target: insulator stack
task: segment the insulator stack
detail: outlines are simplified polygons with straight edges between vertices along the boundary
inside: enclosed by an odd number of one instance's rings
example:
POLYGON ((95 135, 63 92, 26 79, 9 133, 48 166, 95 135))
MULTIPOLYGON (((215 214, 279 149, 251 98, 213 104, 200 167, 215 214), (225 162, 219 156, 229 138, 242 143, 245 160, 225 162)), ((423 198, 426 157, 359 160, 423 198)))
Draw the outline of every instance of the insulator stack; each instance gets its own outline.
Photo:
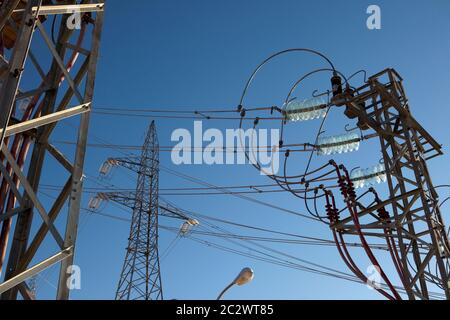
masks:
POLYGON ((332 194, 328 192, 325 193, 326 197, 326 203, 325 207, 328 219, 329 219, 330 223, 331 226, 339 222, 339 212, 336 207, 335 204, 334 198, 332 194), (330 200, 331 197, 331 202, 330 200))
POLYGON ((339 189, 341 193, 341 194, 345 199, 347 196, 347 185, 344 177, 340 176, 342 177, 339 177, 338 182, 339 189))
POLYGON ((339 135, 327 137, 320 137, 317 142, 318 152, 319 155, 326 155, 346 153, 355 151, 359 151, 360 139, 358 133, 354 132, 350 132, 352 133, 347 133, 339 135))
POLYGON ((113 166, 117 166, 119 164, 117 160, 110 158, 111 159, 107 159, 102 165, 99 170, 100 176, 108 176, 113 166))
POLYGON ((321 97, 314 97, 300 101, 294 100, 288 103, 285 108, 284 111, 287 120, 292 121, 304 121, 316 119, 325 117, 326 113, 326 108, 327 106, 325 100, 321 97))
POLYGON ((389 223, 390 221, 391 223, 390 219, 390 216, 386 209, 384 208, 386 207, 382 207, 377 210, 378 216, 381 219, 389 223))
POLYGON ((192 227, 199 225, 199 224, 198 220, 191 218, 190 218, 181 225, 180 230, 179 232, 181 236, 185 236, 191 231, 192 227))
POLYGON ((361 188, 378 184, 386 182, 387 178, 386 172, 384 164, 378 164, 366 169, 357 169, 352 172, 351 176, 351 180, 354 182, 355 188, 361 188))
POLYGON ((347 193, 349 197, 352 201, 356 201, 357 196, 356 193, 355 187, 353 183, 350 179, 348 179, 347 184, 347 193))
POLYGON ((190 230, 191 229, 191 225, 187 222, 184 222, 181 226, 179 232, 181 236, 185 236, 190 230))

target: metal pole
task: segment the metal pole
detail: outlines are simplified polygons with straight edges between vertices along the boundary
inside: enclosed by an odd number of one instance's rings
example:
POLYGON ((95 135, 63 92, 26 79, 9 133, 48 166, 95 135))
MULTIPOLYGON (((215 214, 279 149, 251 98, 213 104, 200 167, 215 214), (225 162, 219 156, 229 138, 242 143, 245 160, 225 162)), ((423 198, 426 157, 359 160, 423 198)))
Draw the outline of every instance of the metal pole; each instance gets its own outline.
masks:
POLYGON ((233 282, 228 285, 228 286, 224 288, 217 298, 216 300, 220 300, 223 296, 230 288, 234 286, 235 282, 233 280, 233 282))

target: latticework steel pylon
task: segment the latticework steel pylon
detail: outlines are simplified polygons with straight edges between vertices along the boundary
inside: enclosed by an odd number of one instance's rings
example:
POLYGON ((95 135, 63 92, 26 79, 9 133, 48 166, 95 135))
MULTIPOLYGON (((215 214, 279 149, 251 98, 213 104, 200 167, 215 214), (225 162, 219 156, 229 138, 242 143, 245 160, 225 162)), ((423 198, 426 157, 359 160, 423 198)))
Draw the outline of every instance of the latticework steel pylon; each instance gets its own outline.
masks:
POLYGON ((103 22, 104 3, 97 0, 68 0, 57 4, 48 0, 2 0, 0 8, 0 223, 0 299, 16 299, 19 293, 25 299, 34 299, 26 280, 52 266, 60 265, 60 270, 56 295, 56 299, 68 299, 71 288, 69 284, 76 246, 88 132, 103 22), (51 142, 56 134, 55 129, 60 121, 74 116, 79 116, 75 152, 64 152, 51 142), (55 180, 61 182, 62 188, 58 188, 58 195, 51 202, 38 191, 42 180, 56 171, 55 180), (49 241, 55 241, 58 250, 50 250, 49 241), (49 17, 61 22, 47 23, 49 17), (72 23, 75 19, 80 23, 72 23))
MULTIPOLYGON (((334 102, 338 105, 346 107, 345 114, 351 118, 358 118, 360 128, 373 130, 378 134, 389 188, 389 199, 362 210, 358 214, 362 222, 361 231, 365 236, 386 237, 383 230, 392 229, 392 236, 397 242, 399 254, 398 264, 404 288, 409 299, 430 299, 432 291, 437 291, 450 300, 449 271, 450 243, 440 209, 438 196, 427 166, 427 161, 442 154, 441 145, 412 117, 400 75, 394 69, 387 69, 367 79, 367 83, 350 94, 339 95, 334 102), (384 207, 393 209, 391 218, 374 218, 377 210, 384 207)), ((355 224, 349 216, 331 226, 343 234, 355 234, 355 224)))
POLYGON ((158 250, 158 188, 159 166, 159 146, 154 122, 152 122, 148 130, 139 161, 128 160, 121 160, 125 165, 136 171, 138 175, 129 240, 124 263, 116 294, 116 300, 158 300, 163 298, 158 250))

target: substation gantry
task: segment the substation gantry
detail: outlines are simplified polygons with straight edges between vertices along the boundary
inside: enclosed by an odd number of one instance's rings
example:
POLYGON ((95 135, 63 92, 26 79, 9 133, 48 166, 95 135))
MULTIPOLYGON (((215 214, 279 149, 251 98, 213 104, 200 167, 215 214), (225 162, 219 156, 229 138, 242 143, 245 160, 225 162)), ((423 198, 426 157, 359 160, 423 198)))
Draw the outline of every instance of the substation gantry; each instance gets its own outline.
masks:
MULTIPOLYGON (((340 255, 347 266, 361 282, 373 285, 346 247, 346 237, 357 237, 369 260, 378 269, 384 285, 373 287, 388 299, 402 299, 400 292, 404 293, 408 299, 450 298, 449 276, 450 272, 450 244, 447 230, 441 214, 439 196, 430 176, 427 161, 443 154, 441 145, 427 132, 413 116, 403 86, 403 80, 394 69, 389 68, 367 78, 360 87, 351 86, 349 81, 356 73, 347 79, 325 55, 311 49, 299 48, 285 50, 272 55, 258 66, 248 80, 237 109, 241 116, 240 129, 243 125, 243 119, 250 113, 261 112, 262 108, 246 108, 244 99, 256 74, 274 58, 292 52, 311 53, 323 59, 330 66, 306 73, 291 87, 282 107, 264 108, 272 113, 277 112, 281 114, 282 137, 278 148, 285 151, 284 174, 266 174, 282 188, 305 201, 306 208, 316 220, 326 223, 330 227, 340 255), (316 141, 310 145, 318 155, 329 156, 335 153, 345 153, 355 151, 362 140, 369 138, 380 140, 381 162, 369 170, 347 170, 346 166, 330 159, 323 167, 294 176, 286 174, 286 164, 290 154, 289 145, 283 139, 283 128, 287 123, 323 118, 316 141), (361 133, 366 132, 370 134, 360 136, 353 133, 335 137, 319 138, 322 127, 331 107, 344 113, 348 118, 356 120, 361 133), (292 99, 294 92, 308 77, 325 72, 331 73, 331 89, 319 94, 315 91, 313 96, 302 101, 292 99), (371 249, 368 239, 382 239, 386 241, 391 260, 402 285, 394 286, 371 249), (315 208, 321 195, 326 213, 312 212, 307 204, 313 199, 315 208), (378 193, 374 185, 381 182, 387 182, 387 191, 382 195, 378 193), (296 192, 292 186, 305 186, 304 190, 296 192), (367 192, 357 193, 358 188, 367 188, 367 192), (371 196, 373 200, 367 205, 366 198, 371 196), (323 97, 329 97, 325 103, 323 97)), ((253 129, 261 122, 256 116, 253 129)), ((261 166, 256 163, 255 168, 262 172, 261 166)))
POLYGON ((87 0, 80 1, 22 0, 1 0, 0 5, 0 114, 1 146, 0 165, 1 175, 0 198, 0 269, 3 280, 0 284, 1 299, 16 299, 19 293, 25 299, 35 299, 34 295, 25 281, 53 265, 60 264, 59 280, 56 292, 56 299, 69 299, 69 282, 74 258, 83 182, 83 172, 90 114, 103 21, 104 3, 87 0), (79 115, 79 123, 77 127, 76 148, 73 155, 66 154, 51 143, 52 134, 59 121, 79 115), (39 192, 39 185, 42 177, 49 175, 57 165, 68 172, 54 177, 55 181, 61 179, 64 187, 46 209, 49 200, 43 201, 39 192), (49 236, 59 248, 51 254, 43 243, 49 236), (63 228, 58 228, 54 222, 59 216, 63 221, 63 228), (37 257, 48 256, 43 261, 37 257), (67 215, 60 214, 67 209, 67 215))
MULTIPOLYGON (((358 118, 360 127, 372 130, 378 134, 390 197, 383 201, 378 201, 375 205, 357 210, 357 219, 346 217, 335 222, 332 226, 336 231, 346 234, 356 234, 360 232, 366 236, 383 238, 388 235, 394 251, 393 261, 409 299, 429 299, 430 286, 435 290, 441 289, 446 298, 450 300, 449 273, 450 243, 439 205, 439 197, 432 182, 427 165, 427 161, 442 154, 441 146, 412 116, 402 83, 402 79, 394 69, 387 69, 370 77, 367 83, 353 91, 344 92, 335 96, 333 101, 336 105, 345 107, 345 114, 351 118, 358 118), (386 207, 391 207, 391 215, 387 215, 386 207), (357 221, 366 218, 364 223, 357 221)), ((355 199, 350 195, 349 201, 355 207, 355 199)))

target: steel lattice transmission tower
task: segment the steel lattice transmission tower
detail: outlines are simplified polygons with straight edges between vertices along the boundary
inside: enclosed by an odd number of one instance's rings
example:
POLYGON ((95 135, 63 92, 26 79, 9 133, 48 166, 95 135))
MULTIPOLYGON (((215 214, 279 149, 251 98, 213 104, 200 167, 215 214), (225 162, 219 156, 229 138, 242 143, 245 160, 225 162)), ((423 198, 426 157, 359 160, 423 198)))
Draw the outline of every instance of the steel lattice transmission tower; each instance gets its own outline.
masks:
POLYGON ((130 234, 124 263, 116 294, 116 300, 163 300, 163 290, 161 280, 158 245, 159 217, 168 217, 184 221, 180 233, 187 233, 191 227, 200 224, 197 220, 191 217, 190 213, 175 206, 159 197, 158 191, 159 185, 159 147, 154 120, 149 127, 140 156, 129 156, 122 158, 110 158, 105 161, 100 170, 100 174, 106 178, 113 166, 120 166, 137 173, 137 183, 136 190, 132 192, 100 192, 90 200, 88 206, 94 213, 103 201, 111 201, 126 207, 132 210, 130 234))
MULTIPOLYGON (((365 70, 360 70, 345 80, 345 90, 341 78, 343 74, 336 70, 332 62, 324 55, 317 51, 305 48, 292 48, 275 53, 258 65, 246 83, 237 111, 241 114, 240 129, 247 111, 244 106, 245 96, 255 76, 262 67, 278 56, 292 52, 309 52, 321 57, 331 66, 326 69, 317 69, 304 75, 291 87, 283 108, 271 107, 271 113, 275 110, 283 115, 282 129, 286 121, 303 121, 326 116, 331 107, 339 107, 348 118, 358 120, 357 125, 361 131, 361 136, 347 135, 319 139, 321 130, 317 136, 315 149, 320 156, 354 151, 353 144, 371 138, 379 138, 381 159, 374 167, 363 170, 358 167, 350 171, 346 166, 331 160, 321 168, 308 172, 309 164, 303 175, 286 176, 286 161, 290 153, 281 138, 280 147, 286 150, 284 176, 275 175, 271 177, 284 189, 297 196, 304 193, 293 190, 288 185, 297 183, 297 178, 302 177, 301 184, 305 185, 306 192, 315 192, 314 202, 319 192, 323 192, 326 213, 339 254, 348 268, 361 282, 369 284, 387 298, 393 300, 400 300, 404 291, 409 299, 450 298, 450 244, 448 231, 439 207, 446 201, 441 202, 436 189, 443 186, 434 186, 428 167, 428 161, 443 154, 442 147, 433 137, 413 116, 401 77, 394 69, 388 68, 364 80, 364 84, 358 87, 350 86, 349 79, 365 70), (313 94, 313 98, 291 104, 293 92, 309 76, 322 71, 334 72, 331 80, 332 88, 319 95, 313 94), (360 268, 358 261, 347 248, 347 238, 354 236, 358 238, 372 267, 376 268, 382 282, 378 287, 360 268), (389 276, 383 269, 366 238, 385 240, 393 266, 401 283, 400 289, 394 285, 389 276), (336 186, 322 184, 326 176, 336 174, 338 193, 334 190, 336 186), (324 170, 329 166, 334 168, 330 171, 315 178, 308 175, 324 170), (371 185, 387 181, 387 189, 377 190, 371 185), (319 96, 334 94, 328 103, 320 102, 319 96), (357 188, 370 186, 366 192, 357 193, 357 188), (363 198, 368 195, 374 198, 368 205, 363 198), (337 203, 335 194, 341 199, 337 203), (367 130, 370 134, 362 135, 367 130)), ((318 211, 314 214, 307 207, 307 197, 303 197, 306 207, 311 215, 321 220, 318 211)), ((260 172, 261 166, 255 166, 260 172)))
POLYGON ((180 220, 184 222, 180 232, 187 232, 191 227, 199 224, 197 220, 192 218, 190 213, 175 206, 159 197, 158 191, 159 185, 159 146, 154 120, 149 127, 142 150, 142 154, 138 156, 131 155, 123 158, 110 158, 105 161, 100 170, 100 174, 106 177, 113 166, 120 166, 137 173, 137 183, 136 190, 132 192, 101 192, 92 198, 88 205, 94 213, 104 200, 115 202, 132 210, 130 234, 124 263, 116 294, 116 300, 163 300, 163 294, 160 270, 158 243, 159 218, 162 216, 180 220))
POLYGON ((138 174, 136 190, 134 199, 132 219, 128 244, 124 263, 116 294, 116 300, 158 300, 163 298, 158 250, 158 213, 159 163, 159 145, 154 121, 152 121, 147 133, 140 158, 138 159, 117 159, 122 165, 135 170, 138 174))
MULTIPOLYGON (((345 114, 351 118, 358 118, 360 128, 365 130, 370 129, 378 133, 388 183, 389 199, 357 212, 360 218, 365 220, 361 227, 364 235, 381 238, 385 237, 383 230, 389 229, 397 242, 400 259, 399 264, 404 287, 409 299, 430 299, 430 293, 438 291, 444 294, 446 299, 450 299, 449 273, 450 243, 439 205, 439 197, 428 170, 427 161, 442 154, 442 147, 414 118, 411 113, 400 75, 393 69, 387 69, 370 77, 366 83, 352 92, 337 96, 333 102, 339 106, 345 106, 345 114), (390 207, 392 214, 391 218, 376 217, 377 209, 390 207)), ((340 232, 351 235, 355 233, 356 228, 351 218, 348 217, 331 226, 340 232)))
POLYGON ((0 284, 1 299, 16 299, 19 292, 24 299, 34 299, 33 294, 25 280, 54 265, 60 264, 59 281, 56 294, 57 299, 69 299, 69 284, 74 257, 82 192, 84 164, 91 107, 103 21, 104 4, 94 0, 67 0, 56 5, 50 0, 2 0, 0 10, 0 182, 0 271, 4 279, 0 284), (76 148, 72 154, 59 150, 51 141, 56 125, 68 117, 76 117, 76 148), (52 175, 55 170, 60 170, 55 178, 63 186, 54 200, 44 202, 39 191, 41 179, 52 175), (56 250, 50 252, 48 243, 43 247, 44 239, 56 244, 56 250), (60 23, 47 23, 48 18, 55 19, 58 15, 60 23), (61 224, 53 223, 59 216, 61 224), (35 38, 40 40, 37 44, 35 38))

